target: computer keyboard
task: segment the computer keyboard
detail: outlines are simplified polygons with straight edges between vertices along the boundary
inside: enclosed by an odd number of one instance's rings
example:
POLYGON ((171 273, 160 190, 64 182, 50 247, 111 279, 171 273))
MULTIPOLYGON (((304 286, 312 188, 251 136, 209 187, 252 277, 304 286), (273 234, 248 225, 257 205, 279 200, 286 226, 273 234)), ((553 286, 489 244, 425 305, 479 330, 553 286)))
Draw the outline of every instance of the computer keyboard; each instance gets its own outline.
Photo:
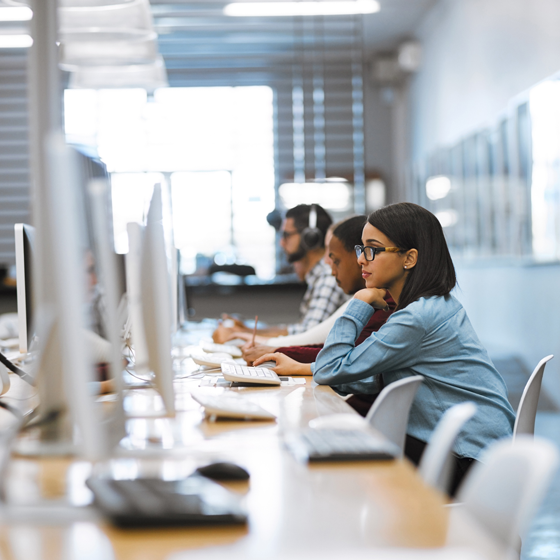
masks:
POLYGON ((280 385, 281 381, 275 372, 268 368, 264 367, 251 367, 228 363, 222 363, 221 368, 224 379, 234 382, 238 382, 254 384, 280 385))
POLYGON ((215 396, 193 394, 192 398, 204 407, 207 415, 212 416, 237 419, 274 420, 276 416, 258 405, 241 396, 224 394, 215 396))
POLYGON ((242 353, 241 349, 237 346, 229 344, 219 344, 207 342, 202 342, 200 345, 203 350, 208 353, 225 353, 235 358, 242 358, 242 353))
POLYGON ((287 446, 297 458, 310 461, 353 460, 381 460, 392 459, 399 454, 399 449, 392 443, 365 430, 353 429, 307 429, 301 432, 287 436, 285 442, 287 446))
POLYGON ((217 524, 237 524, 246 522, 247 516, 240 504, 239 497, 203 476, 193 475, 184 479, 176 481, 166 481, 159 479, 142 478, 131 480, 118 480, 93 477, 85 482, 95 495, 95 503, 114 524, 121 527, 167 526, 217 524))

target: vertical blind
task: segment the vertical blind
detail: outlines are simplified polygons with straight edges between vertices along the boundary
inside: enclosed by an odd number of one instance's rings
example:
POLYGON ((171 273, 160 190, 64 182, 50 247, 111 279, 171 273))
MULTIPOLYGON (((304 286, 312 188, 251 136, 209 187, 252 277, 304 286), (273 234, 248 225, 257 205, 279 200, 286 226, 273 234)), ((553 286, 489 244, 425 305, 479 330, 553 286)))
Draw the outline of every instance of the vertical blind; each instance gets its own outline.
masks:
POLYGON ((26 74, 27 58, 26 54, 5 52, 0 57, 0 264, 9 265, 15 263, 14 234, 14 223, 30 221, 30 185, 27 102, 27 78, 26 74))
POLYGON ((155 27, 159 34, 160 51, 166 62, 170 86, 209 86, 268 85, 275 91, 275 109, 276 183, 317 179, 340 175, 356 185, 355 209, 361 210, 364 177, 362 16, 238 18, 224 17, 219 10, 208 11, 212 3, 183 5, 162 3, 152 0, 155 27))

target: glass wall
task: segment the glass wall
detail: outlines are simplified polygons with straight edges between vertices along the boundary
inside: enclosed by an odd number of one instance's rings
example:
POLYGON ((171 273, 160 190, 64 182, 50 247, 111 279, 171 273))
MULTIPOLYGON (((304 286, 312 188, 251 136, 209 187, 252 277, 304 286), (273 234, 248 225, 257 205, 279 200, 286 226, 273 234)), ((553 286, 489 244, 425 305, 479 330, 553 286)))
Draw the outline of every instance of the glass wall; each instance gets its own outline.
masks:
POLYGON ((271 278, 275 271, 274 230, 266 223, 266 216, 274 207, 274 154, 273 91, 267 86, 237 87, 161 88, 150 98, 144 90, 66 90, 65 95, 65 122, 67 138, 70 142, 95 147, 111 173, 116 247, 119 252, 127 252, 126 223, 130 221, 142 222, 155 182, 162 182, 172 208, 175 243, 181 252, 183 273, 193 273, 201 262, 252 264, 261 278, 271 278))

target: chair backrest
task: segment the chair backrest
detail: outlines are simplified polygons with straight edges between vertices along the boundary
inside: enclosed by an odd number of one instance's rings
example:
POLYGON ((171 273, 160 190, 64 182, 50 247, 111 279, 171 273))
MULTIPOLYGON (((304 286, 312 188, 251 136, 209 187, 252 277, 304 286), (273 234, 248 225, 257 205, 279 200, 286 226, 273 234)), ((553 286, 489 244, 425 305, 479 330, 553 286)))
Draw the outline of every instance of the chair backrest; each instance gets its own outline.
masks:
POLYGON ((367 414, 366 419, 372 427, 384 434, 387 438, 398 446, 402 454, 404 447, 409 414, 410 408, 419 386, 423 379, 423 376, 411 376, 392 383, 385 387, 380 393, 367 414))
POLYGON ((498 541, 509 549, 516 549, 519 537, 523 537, 547 489, 557 468, 559 455, 555 446, 546 440, 526 435, 520 435, 513 444, 509 439, 500 441, 490 446, 478 463, 471 468, 458 492, 457 501, 463 502, 463 508, 498 541))
POLYGON ((546 363, 552 359, 554 355, 549 355, 542 359, 537 365, 525 386, 518 408, 513 433, 514 440, 518 434, 534 434, 534 428, 538 402, 541 388, 542 380, 546 363))
POLYGON ((473 402, 466 402, 449 408, 442 416, 431 436, 429 443, 425 449, 418 468, 418 472, 425 482, 443 492, 448 492, 450 476, 452 472, 453 459, 452 450, 455 442, 463 426, 476 412, 477 408, 473 402))

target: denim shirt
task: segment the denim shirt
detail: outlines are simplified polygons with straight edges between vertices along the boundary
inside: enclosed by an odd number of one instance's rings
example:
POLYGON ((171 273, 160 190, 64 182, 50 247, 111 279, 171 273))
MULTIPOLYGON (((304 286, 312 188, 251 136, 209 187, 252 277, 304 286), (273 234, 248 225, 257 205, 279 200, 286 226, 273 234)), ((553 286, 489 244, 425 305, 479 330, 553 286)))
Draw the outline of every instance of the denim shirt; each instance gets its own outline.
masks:
POLYGON ((507 390, 504 382, 478 338, 461 304, 451 296, 421 298, 393 314, 383 326, 356 348, 354 342, 375 310, 362 300, 352 300, 343 315, 338 319, 330 332, 323 348, 312 367, 314 379, 318 384, 330 385, 342 393, 372 393, 378 391, 375 376, 381 374, 385 385, 411 375, 422 375, 423 379, 411 408, 407 433, 425 442, 429 441, 432 432, 444 412, 453 405, 467 401, 473 401, 478 407, 476 415, 466 424, 455 444, 454 451, 460 457, 477 458, 481 450, 496 439, 511 436, 515 415, 507 399, 507 390))

